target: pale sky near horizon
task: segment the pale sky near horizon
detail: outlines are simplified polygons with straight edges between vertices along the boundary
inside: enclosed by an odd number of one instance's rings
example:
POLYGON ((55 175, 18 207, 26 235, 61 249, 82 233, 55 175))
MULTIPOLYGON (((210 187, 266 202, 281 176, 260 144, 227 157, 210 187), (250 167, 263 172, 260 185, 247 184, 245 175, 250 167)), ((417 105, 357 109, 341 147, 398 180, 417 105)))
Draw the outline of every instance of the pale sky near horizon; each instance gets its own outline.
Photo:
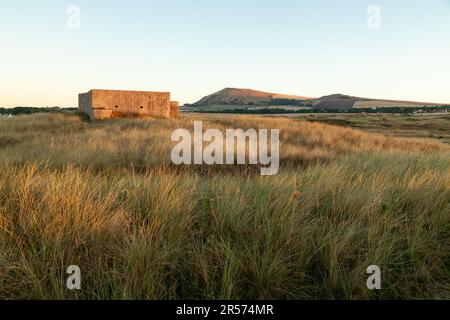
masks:
POLYGON ((4 1, 0 3, 0 61, 1 66, 0 87, 0 107, 29 106, 77 106, 77 94, 93 88, 162 91, 172 91, 172 99, 191 104, 206 95, 227 87, 249 88, 272 92, 317 97, 334 93, 341 93, 364 97, 450 103, 450 0, 369 0, 317 0, 313 1, 291 0, 229 0, 225 1, 197 0, 171 0, 167 1, 139 0, 118 1, 104 0, 46 0, 36 1, 24 0, 4 1), (69 5, 77 5, 81 10, 80 30, 71 30, 66 26, 69 15, 65 12, 69 5), (369 30, 367 7, 377 4, 381 10, 381 30, 369 30))

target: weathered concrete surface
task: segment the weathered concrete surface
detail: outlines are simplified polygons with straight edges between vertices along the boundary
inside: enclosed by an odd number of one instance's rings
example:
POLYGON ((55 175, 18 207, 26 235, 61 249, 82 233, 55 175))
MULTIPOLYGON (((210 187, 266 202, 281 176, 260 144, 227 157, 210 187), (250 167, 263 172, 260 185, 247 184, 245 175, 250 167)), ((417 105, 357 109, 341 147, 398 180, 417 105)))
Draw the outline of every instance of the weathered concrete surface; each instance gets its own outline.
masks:
POLYGON ((179 113, 179 103, 174 101, 171 101, 170 104, 170 117, 172 118, 174 118, 178 117, 179 113))
POLYGON ((170 102, 170 93, 166 92, 125 91, 113 90, 93 90, 79 95, 79 110, 89 115, 90 119, 103 119, 127 117, 149 117, 147 116, 166 118, 170 118, 172 114, 178 114, 178 103, 170 102))
POLYGON ((111 110, 93 109, 91 119, 95 119, 102 120, 113 118, 113 111, 111 110))

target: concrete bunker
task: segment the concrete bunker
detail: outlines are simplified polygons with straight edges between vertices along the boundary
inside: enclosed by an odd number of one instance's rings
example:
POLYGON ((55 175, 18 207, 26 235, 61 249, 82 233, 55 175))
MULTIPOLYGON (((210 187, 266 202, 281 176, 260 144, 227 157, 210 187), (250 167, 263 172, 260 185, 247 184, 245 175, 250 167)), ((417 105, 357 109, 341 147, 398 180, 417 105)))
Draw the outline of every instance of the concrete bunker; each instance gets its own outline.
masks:
POLYGON ((136 118, 152 117, 169 118, 178 116, 179 110, 178 102, 171 101, 169 92, 132 91, 112 90, 103 90, 93 89, 86 93, 79 94, 79 110, 88 115, 93 120, 98 120, 116 118, 129 118, 138 117, 136 118))

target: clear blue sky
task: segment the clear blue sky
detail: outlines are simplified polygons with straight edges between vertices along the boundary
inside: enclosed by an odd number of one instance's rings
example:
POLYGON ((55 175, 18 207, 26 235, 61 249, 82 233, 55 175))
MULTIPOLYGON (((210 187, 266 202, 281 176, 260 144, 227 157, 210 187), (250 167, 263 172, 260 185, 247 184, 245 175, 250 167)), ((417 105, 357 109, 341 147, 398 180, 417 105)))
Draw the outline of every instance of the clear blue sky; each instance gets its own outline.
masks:
POLYGON ((78 93, 94 88, 171 91, 173 98, 183 103, 195 101, 208 94, 226 87, 252 88, 267 91, 310 96, 319 96, 338 92, 358 96, 440 102, 450 102, 450 0, 340 0, 318 0, 312 1, 290 0, 229 0, 225 1, 201 0, 114 0, 39 0, 1 1, 0 8, 0 57, 1 65, 0 88, 0 107, 11 107, 19 105, 36 106, 76 106, 78 93), (373 3, 381 7, 381 30, 375 31, 367 29, 367 7, 373 3), (66 9, 73 3, 81 8, 81 30, 68 30, 66 9))

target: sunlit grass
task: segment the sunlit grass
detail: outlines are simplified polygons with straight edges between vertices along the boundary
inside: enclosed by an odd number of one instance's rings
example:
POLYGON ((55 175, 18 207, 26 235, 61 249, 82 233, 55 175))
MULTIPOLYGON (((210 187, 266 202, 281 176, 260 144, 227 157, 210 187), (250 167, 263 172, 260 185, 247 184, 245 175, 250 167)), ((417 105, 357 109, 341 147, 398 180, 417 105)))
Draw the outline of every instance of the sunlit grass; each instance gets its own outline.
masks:
POLYGON ((416 139, 396 139, 328 125, 280 119, 265 119, 248 117, 226 118, 205 118, 204 127, 225 128, 281 128, 281 171, 274 177, 262 177, 248 168, 192 167, 176 168, 170 165, 170 134, 174 128, 192 127, 193 117, 174 120, 122 120, 94 123, 82 122, 77 116, 39 115, 0 120, 0 298, 109 299, 154 299, 203 298, 285 299, 450 298, 450 147, 444 144, 416 139), (383 291, 373 292, 366 288, 366 267, 379 264, 383 273, 383 291), (82 269, 82 291, 73 292, 66 289, 66 268, 74 263, 82 269))

